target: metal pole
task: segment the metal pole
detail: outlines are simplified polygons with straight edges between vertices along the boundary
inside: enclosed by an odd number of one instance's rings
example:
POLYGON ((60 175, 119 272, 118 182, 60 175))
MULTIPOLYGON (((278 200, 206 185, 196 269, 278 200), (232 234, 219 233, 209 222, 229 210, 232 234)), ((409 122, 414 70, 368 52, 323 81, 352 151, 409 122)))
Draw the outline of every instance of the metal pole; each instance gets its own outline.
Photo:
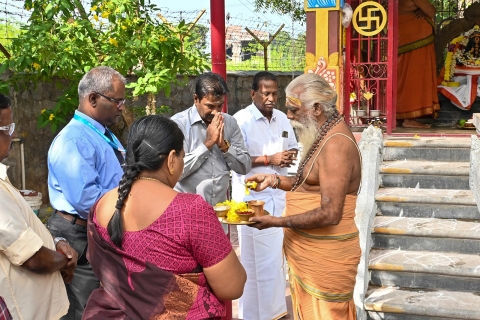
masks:
MULTIPOLYGON (((212 71, 221 75, 226 80, 227 76, 226 71, 226 57, 225 22, 225 0, 210 0, 210 10, 211 32, 211 49, 212 67, 212 71)), ((222 112, 228 112, 228 108, 226 98, 225 103, 223 107, 222 112)))

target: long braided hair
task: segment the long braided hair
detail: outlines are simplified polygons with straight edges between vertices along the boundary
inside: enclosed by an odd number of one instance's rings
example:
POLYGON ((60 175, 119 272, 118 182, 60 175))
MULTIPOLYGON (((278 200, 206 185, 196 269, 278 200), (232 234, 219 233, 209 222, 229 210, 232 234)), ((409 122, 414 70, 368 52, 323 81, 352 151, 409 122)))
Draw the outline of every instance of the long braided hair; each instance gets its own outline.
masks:
POLYGON ((129 131, 124 173, 118 187, 118 198, 115 207, 115 211, 108 224, 107 228, 111 241, 118 247, 122 249, 123 236, 124 232, 122 217, 122 210, 124 206, 124 201, 130 192, 133 182, 140 172, 145 171, 156 171, 162 166, 169 153, 173 150, 179 155, 183 147, 184 135, 175 122, 167 118, 157 115, 149 115, 136 120, 132 125, 129 131))

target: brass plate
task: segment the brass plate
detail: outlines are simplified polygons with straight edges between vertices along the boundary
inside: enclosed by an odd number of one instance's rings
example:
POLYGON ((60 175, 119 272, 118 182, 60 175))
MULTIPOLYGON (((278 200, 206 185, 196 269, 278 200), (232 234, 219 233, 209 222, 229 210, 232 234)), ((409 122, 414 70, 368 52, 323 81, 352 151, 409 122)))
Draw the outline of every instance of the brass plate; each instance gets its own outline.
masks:
MULTIPOLYGON (((255 224, 255 222, 243 221, 231 221, 226 219, 226 217, 221 217, 223 218, 218 217, 219 221, 224 224, 235 225, 248 225, 255 224)), ((270 215, 270 213, 266 210, 264 210, 265 215, 270 215)))

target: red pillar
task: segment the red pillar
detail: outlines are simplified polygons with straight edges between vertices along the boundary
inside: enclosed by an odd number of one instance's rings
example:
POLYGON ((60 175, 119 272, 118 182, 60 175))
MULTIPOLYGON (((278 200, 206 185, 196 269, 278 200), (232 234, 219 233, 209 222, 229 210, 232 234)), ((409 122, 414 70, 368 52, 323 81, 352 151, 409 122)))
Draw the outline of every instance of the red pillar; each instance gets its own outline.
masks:
MULTIPOLYGON (((225 80, 227 79, 226 68, 226 60, 225 19, 225 0, 210 0, 210 10, 211 32, 211 48, 212 68, 212 72, 220 74, 225 80)), ((232 301, 226 301, 226 316, 221 320, 232 320, 232 301)), ((226 113, 228 112, 227 97, 225 97, 225 101, 222 112, 226 113)))
MULTIPOLYGON (((211 48, 212 68, 212 72, 220 74, 226 80, 227 75, 226 72, 226 51, 225 28, 225 0, 210 0, 210 10, 211 32, 211 48)), ((226 113, 228 111, 227 102, 226 100, 222 111, 226 113)))

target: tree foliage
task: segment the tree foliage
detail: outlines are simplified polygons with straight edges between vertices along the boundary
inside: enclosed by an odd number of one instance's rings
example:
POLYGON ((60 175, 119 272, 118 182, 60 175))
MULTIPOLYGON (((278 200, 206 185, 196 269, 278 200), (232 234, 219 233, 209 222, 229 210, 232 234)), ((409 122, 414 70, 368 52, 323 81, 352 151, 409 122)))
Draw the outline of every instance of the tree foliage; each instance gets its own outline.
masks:
POLYGON ((186 75, 197 74, 208 68, 207 55, 193 45, 182 44, 189 26, 183 21, 174 26, 162 23, 156 16, 157 7, 142 0, 111 0, 105 1, 93 0, 90 8, 85 8, 79 0, 25 0, 25 9, 32 11, 29 24, 23 27, 20 35, 12 42, 11 51, 13 57, 0 67, 0 74, 9 69, 15 74, 9 81, 11 85, 18 86, 23 83, 30 82, 37 83, 57 78, 69 80, 70 85, 65 89, 65 93, 53 109, 43 110, 38 123, 39 127, 50 125, 53 132, 79 104, 76 89, 80 78, 92 68, 101 65, 110 66, 125 75, 137 75, 136 81, 128 84, 134 98, 146 94, 152 96, 163 90, 168 97, 172 83, 176 83, 178 74, 186 75))
MULTIPOLYGON (((5 49, 9 52, 11 51, 12 40, 19 36, 20 32, 20 24, 16 22, 12 21, 14 22, 6 22, 5 24, 1 24, 0 27, 0 33, 2 36, 0 39, 0 44, 2 44, 5 49)), ((0 64, 5 62, 7 59, 4 55, 0 53, 0 64)))
POLYGON ((288 15, 297 21, 304 21, 306 16, 304 9, 304 0, 255 0, 255 4, 256 10, 265 12, 269 11, 274 12, 279 14, 288 15))

